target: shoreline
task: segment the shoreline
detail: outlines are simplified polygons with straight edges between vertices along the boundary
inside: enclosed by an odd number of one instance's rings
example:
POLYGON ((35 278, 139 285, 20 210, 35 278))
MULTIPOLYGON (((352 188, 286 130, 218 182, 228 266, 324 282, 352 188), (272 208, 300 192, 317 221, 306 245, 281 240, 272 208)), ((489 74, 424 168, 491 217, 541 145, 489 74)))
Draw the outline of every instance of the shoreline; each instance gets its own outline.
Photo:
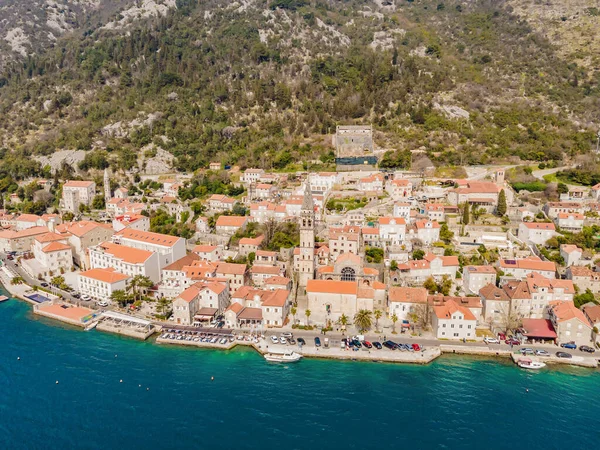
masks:
MULTIPOLYGON (((301 354, 306 358, 343 361, 381 362, 385 363, 427 365, 442 356, 458 355, 481 356, 496 359, 509 359, 516 365, 518 360, 522 355, 517 351, 455 345, 443 343, 437 346, 429 347, 421 352, 411 352, 375 350, 348 351, 334 346, 320 349, 307 346, 301 349, 293 348, 293 351, 301 354)), ((258 343, 238 340, 225 344, 213 343, 215 344, 182 340, 175 340, 162 338, 160 326, 155 331, 141 340, 145 340, 158 333, 152 344, 202 348, 219 351, 232 350, 239 346, 251 348, 261 356, 273 350, 291 350, 290 346, 273 345, 265 340, 258 343)), ((87 328, 60 316, 41 314, 34 307, 39 304, 21 294, 11 284, 12 290, 6 285, 11 283, 5 281, 5 273, 1 273, 0 280, 4 289, 10 293, 12 299, 25 302, 32 306, 32 312, 50 320, 64 323, 80 330, 87 328)), ((594 358, 577 356, 572 359, 564 359, 551 356, 549 357, 534 357, 540 361, 545 362, 549 366, 571 366, 595 369, 598 368, 598 359, 594 358)), ((99 331, 140 340, 140 337, 127 333, 119 332, 113 327, 97 326, 99 331)))

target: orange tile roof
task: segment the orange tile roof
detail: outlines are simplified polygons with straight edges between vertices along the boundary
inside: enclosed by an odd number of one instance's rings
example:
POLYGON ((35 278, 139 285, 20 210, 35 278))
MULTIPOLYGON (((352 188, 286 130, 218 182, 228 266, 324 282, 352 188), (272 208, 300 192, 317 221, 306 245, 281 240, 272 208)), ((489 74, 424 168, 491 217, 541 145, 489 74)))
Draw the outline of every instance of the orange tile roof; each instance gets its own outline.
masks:
POLYGON ((226 311, 230 311, 230 310, 237 314, 244 308, 240 303, 234 302, 226 309, 226 311))
POLYGON ((99 246, 107 252, 115 257, 124 261, 128 263, 135 264, 143 263, 153 256, 154 253, 149 251, 134 248, 124 245, 120 245, 108 242, 101 243, 99 246))
POLYGON ((267 278, 264 282, 265 285, 288 285, 291 281, 291 279, 281 276, 276 276, 278 275, 267 278))
POLYGON ((116 271, 114 268, 96 268, 79 273, 79 275, 84 277, 93 279, 107 283, 111 284, 131 278, 129 276, 116 271))
POLYGON ((35 240, 41 243, 51 242, 56 241, 66 240, 66 237, 58 234, 57 233, 49 232, 50 233, 43 234, 36 237, 35 240))
POLYGON ((15 220, 19 222, 36 222, 41 219, 41 217, 37 215, 33 214, 20 214, 15 220))
POLYGON ((428 292, 426 288, 396 287, 391 287, 388 296, 389 302, 412 303, 427 303, 427 298, 428 292))
POLYGON ((468 265, 470 266, 465 266, 463 272, 468 271, 466 272, 473 273, 497 274, 496 273, 496 271, 493 266, 487 265, 478 266, 468 265))
POLYGON ((49 305, 40 305, 37 310, 47 313, 66 318, 71 320, 80 321, 85 317, 94 312, 93 310, 83 307, 70 306, 64 309, 61 304, 55 304, 49 305))
POLYGON ((179 293, 178 299, 181 299, 188 303, 192 302, 198 295, 203 287, 201 283, 198 283, 191 286, 186 289, 180 294, 179 293))
POLYGON ((47 253, 58 251, 62 251, 69 250, 69 252, 71 248, 70 246, 57 241, 53 242, 52 242, 46 246, 42 249, 42 252, 47 253))
POLYGON ((55 228, 58 233, 68 233, 74 236, 81 237, 99 227, 104 228, 108 230, 112 230, 111 226, 107 224, 101 224, 96 222, 90 221, 82 221, 78 222, 70 222, 64 223, 59 225, 55 228))
POLYGON ((65 187, 86 188, 96 184, 92 181, 68 180, 70 181, 65 182, 63 186, 65 187))
POLYGON ((554 224, 552 223, 538 223, 522 222, 522 225, 529 229, 542 230, 550 230, 554 231, 556 229, 554 224))
POLYGON ((308 280, 306 290, 307 292, 352 295, 357 295, 358 287, 356 282, 346 281, 320 280, 308 280))
POLYGON ((243 275, 247 269, 247 265, 243 264, 220 262, 217 267, 217 274, 226 274, 243 275))
POLYGON ((199 260, 199 256, 195 253, 188 253, 187 255, 174 262, 167 266, 162 269, 165 270, 174 270, 178 271, 183 269, 183 267, 190 265, 194 261, 199 260))
POLYGON ((12 237, 15 238, 21 238, 38 235, 39 234, 44 234, 49 232, 49 229, 45 226, 35 226, 24 230, 16 231, 12 237))
POLYGON ((248 217, 244 216, 228 216, 220 215, 216 222, 216 227, 241 227, 248 221, 248 217))
POLYGON ((574 303, 571 301, 560 301, 558 302, 551 302, 552 304, 551 309, 556 318, 557 322, 562 322, 567 321, 573 319, 578 319, 587 326, 591 328, 588 320, 582 311, 575 307, 574 303))
POLYGON ((575 220, 583 220, 585 219, 584 215, 577 213, 559 213, 558 216, 559 219, 568 219, 571 217, 575 220))
POLYGON ((450 319, 453 314, 460 312, 464 316, 464 320, 470 320, 475 321, 476 319, 472 312, 467 308, 459 305, 453 300, 449 300, 442 305, 433 307, 435 313, 438 319, 450 319))
POLYGON ((151 232, 132 229, 127 228, 116 234, 123 238, 162 246, 171 247, 177 243, 181 238, 164 234, 151 232))
POLYGON ((251 271, 252 274, 264 274, 279 275, 282 271, 282 269, 276 266, 257 265, 253 265, 250 271, 251 271))
POLYGON ((581 250, 577 245, 566 244, 562 244, 560 247, 560 250, 563 251, 568 254, 576 251, 581 252, 582 252, 582 248, 581 250))
POLYGON ((392 224, 392 220, 396 224, 401 225, 405 225, 406 223, 405 219, 401 217, 380 217, 378 220, 379 224, 381 225, 381 224, 385 225, 392 224))
POLYGON ((217 246, 209 245, 196 245, 193 249, 194 252, 199 253, 211 253, 219 248, 217 246))
POLYGON ((239 241, 239 245, 249 245, 258 246, 262 243, 264 239, 264 235, 260 235, 259 237, 253 238, 245 237, 247 238, 241 238, 239 241))
POLYGON ((287 300, 290 293, 289 291, 282 289, 278 289, 269 292, 266 296, 264 300, 261 302, 261 306, 281 307, 285 306, 287 300))
POLYGON ((502 259, 499 262, 501 268, 506 269, 519 269, 539 271, 550 271, 554 272, 556 269, 556 263, 549 261, 543 261, 536 257, 528 257, 530 258, 516 259, 512 260, 502 259))

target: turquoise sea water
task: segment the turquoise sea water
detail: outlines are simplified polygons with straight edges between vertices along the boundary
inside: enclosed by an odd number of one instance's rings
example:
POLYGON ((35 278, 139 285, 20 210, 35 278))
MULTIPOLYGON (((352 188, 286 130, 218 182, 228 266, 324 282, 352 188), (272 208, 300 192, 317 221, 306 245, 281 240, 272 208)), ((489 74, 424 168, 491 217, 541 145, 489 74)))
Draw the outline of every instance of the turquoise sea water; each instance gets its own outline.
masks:
POLYGON ((0 447, 4 449, 188 449, 366 449, 403 448, 552 449, 596 447, 600 436, 600 372, 577 368, 530 373, 498 360, 445 357, 426 367, 370 363, 306 360, 286 366, 269 364, 251 350, 224 352, 153 345, 98 332, 84 332, 32 315, 30 306, 12 299, 0 305, 0 447))

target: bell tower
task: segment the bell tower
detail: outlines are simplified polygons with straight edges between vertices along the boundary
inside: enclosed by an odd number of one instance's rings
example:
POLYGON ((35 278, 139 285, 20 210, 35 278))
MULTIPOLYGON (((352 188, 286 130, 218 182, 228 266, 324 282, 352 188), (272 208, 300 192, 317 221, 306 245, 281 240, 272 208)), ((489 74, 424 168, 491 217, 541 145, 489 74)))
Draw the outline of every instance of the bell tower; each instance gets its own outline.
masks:
POLYGON ((108 205, 108 203, 111 198, 110 180, 109 177, 108 168, 105 168, 104 173, 104 177, 103 182, 104 186, 105 204, 108 205))
POLYGON ((315 273, 315 261, 314 257, 315 239, 315 222, 314 206, 311 189, 307 181, 305 188, 304 196, 300 216, 300 249, 299 272, 299 286, 306 287, 308 279, 314 279, 315 273))

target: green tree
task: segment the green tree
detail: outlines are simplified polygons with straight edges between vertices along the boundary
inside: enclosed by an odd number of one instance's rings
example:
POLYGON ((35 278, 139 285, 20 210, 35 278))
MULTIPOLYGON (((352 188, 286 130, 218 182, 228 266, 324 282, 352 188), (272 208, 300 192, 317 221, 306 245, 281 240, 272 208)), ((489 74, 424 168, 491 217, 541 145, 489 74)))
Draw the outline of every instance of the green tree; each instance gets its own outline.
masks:
POLYGON ((440 240, 447 244, 450 244, 454 236, 454 232, 451 231, 446 223, 443 223, 440 228, 440 240))
POLYGON ((294 306, 292 306, 290 310, 291 313, 293 317, 293 321, 295 324, 295 316, 297 312, 297 308, 294 306))
POLYGON ((355 314, 354 319, 354 323, 357 328, 361 334, 369 330, 372 326, 372 318, 373 312, 365 309, 361 309, 355 314))
POLYGON ((562 183, 558 183, 557 188, 557 193, 560 194, 567 194, 569 191, 569 189, 567 185, 561 182, 562 183))
POLYGON ((98 210, 104 209, 105 207, 105 200, 104 195, 99 194, 94 197, 92 203, 92 208, 98 210))
POLYGON ((390 264, 390 269, 391 271, 395 271, 398 270, 398 264, 396 260, 392 260, 390 264))
POLYGON ((463 207, 463 211, 462 222, 464 225, 468 225, 470 221, 470 206, 468 202, 465 202, 464 206, 463 207))
POLYGON ((305 315, 307 320, 307 327, 309 324, 309 319, 311 315, 311 311, 310 309, 306 309, 305 311, 305 315))
POLYGON ((506 214, 507 210, 507 203, 506 194, 504 189, 502 189, 499 194, 498 199, 497 213, 499 216, 503 216, 506 214))
POLYGON ((134 301, 141 300, 141 291, 153 287, 154 283, 151 279, 146 276, 140 275, 135 275, 131 281, 130 286, 133 296, 134 301))
POLYGON ((396 328, 395 330, 396 323, 398 320, 398 318, 396 314, 394 313, 391 317, 391 318, 393 325, 393 329, 392 333, 395 334, 396 334, 396 328))
POLYGON ((437 284, 433 278, 434 277, 428 277, 423 284, 423 287, 427 289, 430 294, 434 294, 436 293, 438 288, 437 284))
POLYGON ((344 314, 342 314, 339 319, 339 323, 344 327, 346 327, 349 321, 348 317, 344 314))
POLYGON ((591 303, 598 304, 598 303, 593 293, 590 289, 586 289, 586 291, 585 292, 574 296, 573 300, 576 307, 579 308, 583 305, 587 303, 591 303))
POLYGON ((119 305, 119 306, 124 307, 131 299, 131 297, 126 291, 122 290, 115 290, 111 295, 111 300, 119 305))
POLYGON ((384 256, 384 252, 382 248, 374 247, 367 247, 365 250, 365 254, 367 262, 372 263, 381 263, 381 260, 382 262, 384 256))
POLYGON ((375 318, 375 330, 378 331, 378 321, 382 316, 382 311, 378 309, 376 309, 373 313, 373 314, 375 318))
POLYGON ((425 255, 425 252, 421 249, 416 249, 418 250, 414 250, 412 254, 412 259, 415 260, 423 260, 425 255))
POLYGON ((256 253, 254 252, 250 252, 247 257, 247 261, 250 266, 252 266, 254 261, 255 261, 256 255, 256 253))

